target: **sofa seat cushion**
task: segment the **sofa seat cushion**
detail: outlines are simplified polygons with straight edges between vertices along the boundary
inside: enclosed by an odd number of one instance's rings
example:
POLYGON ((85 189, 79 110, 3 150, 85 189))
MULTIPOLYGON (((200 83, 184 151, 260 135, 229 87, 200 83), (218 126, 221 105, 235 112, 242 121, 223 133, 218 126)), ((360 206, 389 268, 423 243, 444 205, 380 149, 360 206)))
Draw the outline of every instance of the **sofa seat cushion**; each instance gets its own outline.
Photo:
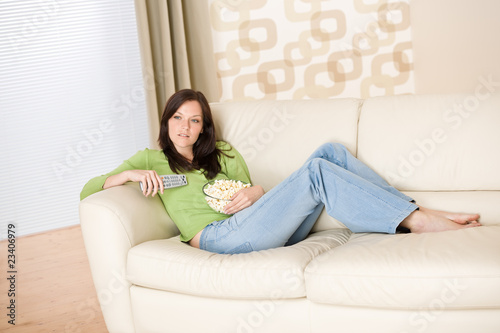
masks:
POLYGON ((149 241, 138 245, 129 250, 127 264, 127 278, 132 284, 162 290, 200 296, 224 298, 245 299, 277 299, 305 297, 306 293, 304 281, 304 272, 307 265, 317 256, 338 246, 346 243, 351 234, 349 230, 340 228, 311 234, 307 239, 292 246, 236 255, 216 254, 195 248, 181 242, 178 237, 168 239, 149 241))
POLYGON ((500 308, 500 229, 500 225, 496 225, 445 232, 420 234, 353 234, 348 243, 318 257, 307 267, 305 275, 308 300, 325 304, 381 308, 408 309, 429 309, 435 311, 450 309, 477 309, 500 308))

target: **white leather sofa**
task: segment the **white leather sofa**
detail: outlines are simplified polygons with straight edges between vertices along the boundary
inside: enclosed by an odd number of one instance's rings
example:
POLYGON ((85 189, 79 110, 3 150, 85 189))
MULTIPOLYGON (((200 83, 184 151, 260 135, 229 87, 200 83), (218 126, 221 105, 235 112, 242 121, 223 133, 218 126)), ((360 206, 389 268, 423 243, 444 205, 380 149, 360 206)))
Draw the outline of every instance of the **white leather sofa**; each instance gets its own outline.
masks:
POLYGON ((246 159, 254 182, 268 190, 301 165, 315 148, 326 142, 339 142, 398 188, 429 208, 480 213, 483 227, 427 234, 354 234, 324 213, 320 217, 310 237, 294 246, 238 255, 218 255, 194 248, 179 241, 178 231, 165 212, 159 198, 143 198, 137 184, 129 184, 99 192, 83 200, 80 205, 81 225, 95 285, 109 332, 298 332, 393 332, 402 333, 425 332, 464 332, 499 333, 500 327, 500 97, 479 86, 474 95, 407 95, 381 98, 292 101, 255 101, 212 104, 220 137, 234 145, 246 159))

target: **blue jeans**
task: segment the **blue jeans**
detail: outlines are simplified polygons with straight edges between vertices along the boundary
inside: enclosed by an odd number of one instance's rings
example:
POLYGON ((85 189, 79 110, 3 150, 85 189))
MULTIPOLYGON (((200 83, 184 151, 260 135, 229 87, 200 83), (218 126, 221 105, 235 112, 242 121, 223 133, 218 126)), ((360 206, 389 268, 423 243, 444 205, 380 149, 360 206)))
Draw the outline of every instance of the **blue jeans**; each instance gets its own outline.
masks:
POLYGON ((410 214, 418 208, 411 198, 398 191, 363 163, 351 155, 342 144, 324 144, 311 155, 304 165, 279 184, 269 191, 250 207, 244 209, 224 220, 213 222, 203 230, 200 240, 200 248, 214 253, 242 253, 290 245, 302 240, 308 235, 324 206, 328 214, 340 221, 353 232, 368 232, 395 233, 397 226, 410 214))

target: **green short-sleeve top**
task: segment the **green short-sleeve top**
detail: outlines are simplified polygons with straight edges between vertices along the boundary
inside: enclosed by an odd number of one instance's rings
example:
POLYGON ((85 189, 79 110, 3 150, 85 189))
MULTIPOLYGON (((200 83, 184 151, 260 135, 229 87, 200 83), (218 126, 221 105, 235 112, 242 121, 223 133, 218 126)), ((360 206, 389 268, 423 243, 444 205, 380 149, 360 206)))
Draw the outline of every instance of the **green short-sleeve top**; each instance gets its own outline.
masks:
MULTIPOLYGON (((181 233, 180 240, 186 242, 190 240, 207 225, 215 221, 226 219, 229 215, 216 212, 209 207, 202 191, 203 186, 208 180, 202 170, 193 170, 188 172, 179 172, 187 178, 187 185, 163 190, 164 194, 158 193, 168 214, 177 226, 181 233)), ((83 188, 80 195, 81 200, 90 195, 103 190, 103 185, 108 177, 125 171, 137 169, 146 170, 154 170, 160 175, 174 174, 170 167, 166 157, 161 150, 146 149, 138 152, 129 159, 125 161, 116 169, 104 175, 93 178, 83 188)), ((233 179, 251 183, 250 175, 246 163, 238 151, 225 142, 219 141, 216 146, 229 156, 222 154, 220 155, 221 172, 213 179, 233 179)))

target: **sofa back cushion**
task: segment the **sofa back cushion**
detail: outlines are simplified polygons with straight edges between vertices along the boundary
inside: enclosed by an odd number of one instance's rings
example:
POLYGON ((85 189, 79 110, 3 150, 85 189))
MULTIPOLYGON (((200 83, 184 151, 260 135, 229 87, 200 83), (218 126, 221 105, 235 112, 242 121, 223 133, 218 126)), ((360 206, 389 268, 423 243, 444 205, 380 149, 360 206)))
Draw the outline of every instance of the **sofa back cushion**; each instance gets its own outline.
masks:
MULTIPOLYGON (((230 102, 211 105, 219 139, 225 140, 234 146, 243 156, 249 168, 253 183, 262 185, 266 191, 272 188, 301 166, 315 149, 325 142, 338 142, 344 144, 352 153, 356 154, 358 114, 361 100, 356 99, 338 99, 334 100, 278 101, 252 101, 230 102)), ((315 231, 324 230, 344 225, 322 212, 315 227, 315 231)))
POLYGON ((500 157, 498 153, 500 145, 500 94, 491 94, 484 86, 471 95, 409 95, 367 99, 364 103, 360 114, 358 148, 358 158, 366 163, 393 185, 415 199, 419 204, 431 208, 452 211, 475 212, 480 213, 482 224, 500 224, 500 175, 500 157))
POLYGON ((354 155, 356 152, 357 126, 360 101, 355 99, 340 99, 338 100, 278 101, 253 101, 229 102, 211 105, 219 139, 227 141, 238 149, 247 163, 254 183, 262 185, 267 191, 283 180, 302 165, 312 152, 323 143, 330 142, 342 142, 354 155))
POLYGON ((500 169, 500 157, 498 153, 500 145, 500 95, 488 95, 480 98, 474 95, 405 95, 393 97, 372 98, 365 101, 360 115, 359 130, 358 157, 398 188, 407 191, 445 191, 500 190, 500 177, 497 176, 500 169))

